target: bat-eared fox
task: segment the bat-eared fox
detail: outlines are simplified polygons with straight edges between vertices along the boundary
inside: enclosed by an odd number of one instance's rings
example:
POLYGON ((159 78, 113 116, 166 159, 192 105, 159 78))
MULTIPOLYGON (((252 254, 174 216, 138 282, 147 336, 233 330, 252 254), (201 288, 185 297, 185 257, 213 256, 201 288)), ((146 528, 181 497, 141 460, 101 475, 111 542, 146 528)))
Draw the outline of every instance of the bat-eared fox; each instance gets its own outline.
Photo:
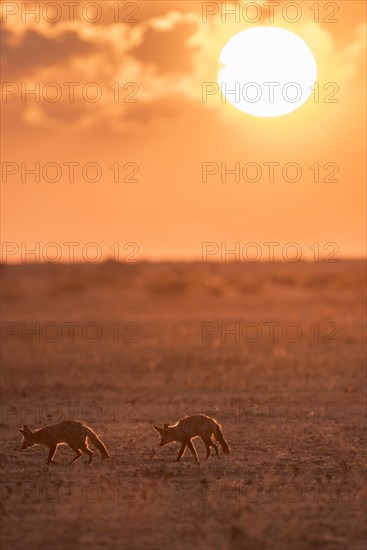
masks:
POLYGON ((201 437, 205 445, 207 453, 206 458, 208 459, 210 455, 210 448, 213 447, 219 459, 220 457, 218 446, 212 441, 212 434, 219 443, 226 455, 230 455, 230 449, 222 433, 220 424, 214 419, 202 414, 198 414, 183 418, 173 425, 164 424, 163 428, 153 425, 154 429, 161 435, 160 447, 172 442, 181 442, 182 444, 176 460, 177 463, 181 460, 187 446, 194 456, 196 462, 199 463, 199 459, 195 448, 191 439, 197 436, 201 437))
POLYGON ((47 464, 56 464, 53 460, 58 444, 63 443, 67 443, 76 454, 72 461, 72 463, 79 459, 82 455, 82 451, 89 456, 89 464, 91 464, 93 455, 87 444, 87 437, 100 452, 102 458, 111 458, 105 446, 92 429, 82 423, 75 421, 64 421, 57 424, 39 429, 33 432, 25 425, 21 428, 17 428, 23 437, 21 449, 23 450, 36 444, 44 445, 49 448, 49 452, 47 464))

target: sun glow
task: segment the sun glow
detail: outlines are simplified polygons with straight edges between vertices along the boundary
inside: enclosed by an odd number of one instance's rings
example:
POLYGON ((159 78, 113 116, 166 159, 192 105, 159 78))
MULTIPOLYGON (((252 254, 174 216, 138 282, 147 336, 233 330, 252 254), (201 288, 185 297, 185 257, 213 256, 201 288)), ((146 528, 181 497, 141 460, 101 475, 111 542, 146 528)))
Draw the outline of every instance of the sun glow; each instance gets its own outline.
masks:
POLYGON ((317 67, 315 59, 307 44, 297 35, 287 30, 277 27, 255 27, 240 32, 232 37, 223 48, 220 57, 222 67, 219 71, 218 80, 224 98, 235 107, 241 111, 258 117, 275 117, 289 113, 299 108, 310 96, 317 77, 317 67))

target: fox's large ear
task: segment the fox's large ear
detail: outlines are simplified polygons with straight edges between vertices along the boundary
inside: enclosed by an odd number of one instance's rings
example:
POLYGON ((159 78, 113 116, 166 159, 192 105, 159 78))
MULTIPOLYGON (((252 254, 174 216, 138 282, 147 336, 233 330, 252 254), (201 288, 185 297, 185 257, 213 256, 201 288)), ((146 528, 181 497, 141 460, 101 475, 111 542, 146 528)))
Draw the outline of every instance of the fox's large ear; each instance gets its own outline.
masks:
POLYGON ((24 425, 23 428, 23 430, 25 433, 32 434, 31 430, 27 427, 29 426, 24 425))
POLYGON ((153 424, 153 428, 160 434, 164 431, 163 429, 158 427, 154 425, 153 424))
POLYGON ((17 429, 23 436, 24 430, 22 428, 17 427, 17 429))

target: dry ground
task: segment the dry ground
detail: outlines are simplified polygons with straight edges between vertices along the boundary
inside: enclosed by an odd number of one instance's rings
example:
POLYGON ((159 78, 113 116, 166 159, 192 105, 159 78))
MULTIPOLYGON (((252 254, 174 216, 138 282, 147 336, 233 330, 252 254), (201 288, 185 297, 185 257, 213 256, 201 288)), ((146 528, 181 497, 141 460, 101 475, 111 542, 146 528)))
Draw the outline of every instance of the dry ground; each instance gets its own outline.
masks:
MULTIPOLYGON (((3 266, 1 466, 2 470, 2 550, 165 549, 358 550, 365 549, 365 428, 364 263, 342 262, 335 264, 133 264, 3 266), (179 444, 158 448, 159 437, 150 424, 172 422, 186 414, 208 412, 220 421, 233 453, 230 459, 217 460, 214 456, 197 466, 188 452, 180 464, 173 463, 179 444), (15 428, 24 423, 34 428, 69 418, 83 420, 99 433, 113 458, 103 463, 96 451, 93 466, 87 466, 85 457, 71 467, 72 451, 64 445, 58 449, 55 466, 46 466, 47 449, 39 446, 20 452, 21 437, 15 428), (237 325, 241 336, 224 333, 237 325), (272 339, 268 323, 277 323, 272 339), (205 336, 205 327, 216 334, 205 336)), ((204 458, 204 446, 196 439, 199 455, 204 458)))

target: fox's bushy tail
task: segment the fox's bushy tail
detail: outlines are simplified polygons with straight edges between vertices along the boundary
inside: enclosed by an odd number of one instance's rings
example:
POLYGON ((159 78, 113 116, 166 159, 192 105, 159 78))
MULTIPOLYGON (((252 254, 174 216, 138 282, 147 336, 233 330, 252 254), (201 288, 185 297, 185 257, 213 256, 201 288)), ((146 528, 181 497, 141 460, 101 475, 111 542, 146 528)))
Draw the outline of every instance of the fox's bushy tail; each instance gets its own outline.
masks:
POLYGON ((221 430, 221 426, 218 425, 214 435, 216 439, 220 444, 223 450, 223 451, 226 455, 230 455, 230 448, 223 435, 221 430))
POLYGON ((95 447, 100 451, 102 456, 106 458, 110 458, 110 456, 105 446, 94 431, 90 428, 85 426, 88 437, 95 447))

